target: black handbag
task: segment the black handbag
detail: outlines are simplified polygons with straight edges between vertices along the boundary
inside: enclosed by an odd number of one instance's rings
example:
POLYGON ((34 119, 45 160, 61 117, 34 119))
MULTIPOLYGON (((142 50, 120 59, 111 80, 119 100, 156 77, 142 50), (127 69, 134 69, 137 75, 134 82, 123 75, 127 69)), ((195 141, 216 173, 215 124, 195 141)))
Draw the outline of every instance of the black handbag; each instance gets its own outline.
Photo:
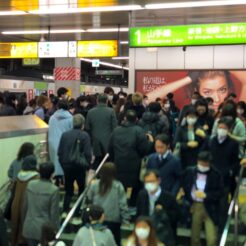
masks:
POLYGON ((81 145, 80 147, 81 141, 78 139, 77 138, 73 145, 69 153, 68 159, 69 157, 69 162, 74 164, 75 166, 86 169, 89 165, 89 164, 85 157, 84 153, 81 153, 81 145))
POLYGON ((6 204, 5 208, 3 212, 3 217, 8 220, 10 221, 11 220, 11 216, 12 204, 14 199, 15 193, 16 182, 15 181, 12 185, 11 189, 10 193, 11 192, 10 196, 6 204))

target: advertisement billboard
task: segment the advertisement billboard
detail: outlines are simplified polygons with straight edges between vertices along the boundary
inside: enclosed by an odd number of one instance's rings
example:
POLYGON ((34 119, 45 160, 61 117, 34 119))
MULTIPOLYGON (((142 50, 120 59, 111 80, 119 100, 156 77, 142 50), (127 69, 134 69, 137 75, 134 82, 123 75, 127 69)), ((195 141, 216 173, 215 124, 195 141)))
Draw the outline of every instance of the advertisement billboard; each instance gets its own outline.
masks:
POLYGON ((148 96, 151 102, 158 98, 165 98, 168 93, 173 92, 177 106, 181 108, 184 104, 189 104, 191 96, 194 91, 198 91, 204 98, 211 97, 214 101, 213 107, 216 111, 219 106, 229 94, 232 92, 236 93, 238 101, 242 100, 246 101, 246 70, 194 70, 190 71, 180 70, 142 70, 137 70, 135 76, 135 90, 148 96))

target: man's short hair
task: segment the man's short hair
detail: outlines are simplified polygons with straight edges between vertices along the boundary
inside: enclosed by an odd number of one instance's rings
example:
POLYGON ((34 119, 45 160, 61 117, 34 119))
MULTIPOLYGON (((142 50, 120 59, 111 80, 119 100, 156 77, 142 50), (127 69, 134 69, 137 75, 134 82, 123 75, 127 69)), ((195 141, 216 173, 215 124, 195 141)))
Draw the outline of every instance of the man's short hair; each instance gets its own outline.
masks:
POLYGON ((85 123, 85 119, 83 115, 79 114, 75 114, 73 117, 73 128, 76 129, 81 129, 82 127, 82 125, 83 127, 85 123))
POLYGON ((58 105, 57 103, 57 108, 60 109, 68 110, 69 109, 69 105, 67 101, 68 100, 59 100, 58 105))
POLYGON ((143 95, 141 93, 137 92, 133 94, 132 97, 132 101, 134 105, 141 105, 143 100, 143 95))
POLYGON ((68 92, 68 89, 64 87, 60 87, 59 89, 58 87, 57 93, 58 97, 60 97, 68 92))
POLYGON ((158 136, 157 134, 155 141, 159 140, 161 142, 167 145, 170 145, 170 137, 166 134, 159 134, 158 136))
POLYGON ((159 179, 160 178, 160 174, 158 170, 154 169, 150 169, 149 171, 148 169, 144 175, 144 179, 150 175, 152 174, 156 175, 154 176, 159 179))
POLYGON ((149 111, 155 113, 159 113, 161 110, 162 109, 160 103, 156 102, 151 102, 149 105, 149 111))
POLYGON ((135 111, 133 110, 127 110, 126 114, 126 118, 128 122, 133 123, 135 123, 137 120, 137 116, 135 111))
POLYGON ((212 156, 210 152, 208 151, 203 151, 199 152, 197 159, 199 161, 209 162, 209 164, 212 160, 212 156))
POLYGON ((47 163, 43 163, 39 165, 39 171, 41 179, 44 179, 49 180, 54 172, 55 168, 54 170, 54 166, 53 163, 49 162, 45 162, 47 163))
POLYGON ((98 103, 106 104, 108 99, 107 95, 104 93, 103 94, 99 94, 98 97, 98 103))
POLYGON ((231 129, 234 123, 233 119, 230 117, 225 116, 225 117, 220 118, 218 122, 218 126, 220 124, 224 124, 225 125, 230 129, 231 129))

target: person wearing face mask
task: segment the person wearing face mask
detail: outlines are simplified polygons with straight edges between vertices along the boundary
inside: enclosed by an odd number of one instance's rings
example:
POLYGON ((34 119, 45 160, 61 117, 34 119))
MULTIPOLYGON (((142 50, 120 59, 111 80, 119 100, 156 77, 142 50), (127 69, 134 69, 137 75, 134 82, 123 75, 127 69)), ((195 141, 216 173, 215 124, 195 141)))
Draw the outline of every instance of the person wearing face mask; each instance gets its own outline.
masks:
POLYGON ((201 98, 201 94, 200 96, 199 92, 196 92, 196 91, 192 94, 190 104, 184 106, 180 113, 179 118, 177 124, 178 126, 182 125, 183 120, 185 117, 187 113, 187 110, 189 110, 190 106, 194 106, 197 101, 201 98))
POLYGON ((181 170, 182 170, 180 161, 178 158, 174 157, 170 150, 170 138, 165 134, 161 134, 156 137, 155 142, 155 148, 156 152, 152 154, 148 157, 147 165, 147 169, 155 169, 159 171, 160 173, 161 181, 161 185, 162 189, 166 191, 171 193, 175 197, 180 187, 180 182, 181 170))
POLYGON ((88 112, 92 107, 89 102, 89 97, 87 96, 79 96, 76 101, 76 107, 75 114, 81 114, 86 118, 88 112))
POLYGON ((203 147, 204 150, 208 150, 211 152, 213 160, 213 165, 221 174, 223 178, 224 188, 223 195, 220 202, 220 215, 219 232, 222 233, 227 217, 227 213, 229 206, 229 195, 231 187, 235 184, 235 177, 239 168, 239 161, 238 157, 239 147, 237 142, 229 137, 228 134, 233 123, 231 118, 226 117, 222 117, 218 122, 217 135, 211 139, 207 140, 203 147))
POLYGON ((115 95, 113 88, 111 87, 105 87, 104 92, 105 95, 106 93, 108 100, 107 106, 112 108, 113 107, 113 103, 114 93, 115 95))
POLYGON ((241 101, 237 103, 237 112, 238 116, 244 123, 246 126, 246 103, 243 101, 241 101))
POLYGON ((222 178, 220 174, 211 164, 212 157, 209 151, 203 151, 199 153, 197 160, 197 167, 189 167, 185 172, 183 176, 182 185, 180 192, 181 196, 184 196, 187 201, 189 201, 191 208, 190 210, 192 215, 191 242, 191 246, 201 246, 200 237, 200 233, 204 224, 205 228, 205 231, 207 246, 217 246, 217 226, 219 222, 219 210, 220 208, 219 203, 221 196, 223 192, 223 183, 222 178))
POLYGON ((214 118, 209 114, 209 110, 207 101, 205 99, 201 99, 196 102, 195 106, 198 117, 197 121, 198 123, 202 128, 205 132, 206 134, 210 135, 211 133, 214 121, 214 118))
POLYGON ((68 89, 64 87, 60 87, 57 91, 57 95, 60 101, 61 100, 68 100, 68 89))
POLYGON ((175 136, 174 141, 174 145, 176 149, 178 145, 179 147, 179 156, 182 163, 182 168, 184 169, 189 166, 195 166, 197 161, 197 156, 201 147, 203 144, 206 138, 206 133, 198 123, 197 121, 198 117, 195 107, 191 106, 187 111, 185 120, 186 122, 184 126, 178 127, 175 136))
POLYGON ((158 239, 154 227, 153 222, 147 217, 142 216, 138 218, 137 219, 135 223, 134 230, 132 234, 128 239, 125 245, 126 246, 164 246, 158 239))
POLYGON ((158 238, 164 243, 168 245, 175 245, 175 242, 177 223, 179 215, 179 208, 174 197, 169 193, 162 189, 160 185, 161 181, 160 176, 157 170, 148 170, 144 176, 144 188, 139 193, 137 201, 137 216, 149 216, 153 219, 155 226, 156 224, 158 238))

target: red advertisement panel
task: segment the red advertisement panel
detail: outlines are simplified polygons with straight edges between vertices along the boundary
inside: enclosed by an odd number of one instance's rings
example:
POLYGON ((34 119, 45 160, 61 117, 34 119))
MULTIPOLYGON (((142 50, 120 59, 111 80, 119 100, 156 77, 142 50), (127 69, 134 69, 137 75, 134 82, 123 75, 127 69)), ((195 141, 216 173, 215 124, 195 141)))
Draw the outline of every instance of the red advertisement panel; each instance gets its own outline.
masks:
POLYGON ((236 93, 238 102, 241 100, 246 101, 246 71, 242 70, 210 70, 192 71, 178 70, 174 71, 158 70, 137 70, 135 80, 136 91, 143 93, 149 97, 150 101, 154 101, 158 97, 164 99, 169 92, 174 93, 174 98, 178 107, 182 107, 184 105, 189 103, 191 96, 194 91, 198 91, 203 97, 211 97, 214 101, 214 109, 217 109, 218 107, 231 92, 236 93))

